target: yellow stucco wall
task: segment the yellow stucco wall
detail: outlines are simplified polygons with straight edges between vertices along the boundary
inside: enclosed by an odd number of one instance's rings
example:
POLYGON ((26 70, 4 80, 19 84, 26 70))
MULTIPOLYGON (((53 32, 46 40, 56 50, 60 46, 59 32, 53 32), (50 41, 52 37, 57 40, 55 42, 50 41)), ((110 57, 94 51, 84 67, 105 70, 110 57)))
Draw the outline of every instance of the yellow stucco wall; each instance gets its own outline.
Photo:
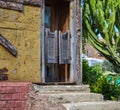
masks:
POLYGON ((16 58, 9 53, 5 48, 0 45, 0 69, 3 68, 7 68, 8 70, 7 75, 8 73, 8 81, 24 81, 37 82, 35 83, 40 82, 40 39, 41 35, 40 31, 41 25, 41 9, 40 7, 30 6, 24 5, 24 8, 22 12, 13 10, 9 10, 0 8, 0 34, 1 34, 11 42, 14 47, 18 50, 18 57, 16 58))

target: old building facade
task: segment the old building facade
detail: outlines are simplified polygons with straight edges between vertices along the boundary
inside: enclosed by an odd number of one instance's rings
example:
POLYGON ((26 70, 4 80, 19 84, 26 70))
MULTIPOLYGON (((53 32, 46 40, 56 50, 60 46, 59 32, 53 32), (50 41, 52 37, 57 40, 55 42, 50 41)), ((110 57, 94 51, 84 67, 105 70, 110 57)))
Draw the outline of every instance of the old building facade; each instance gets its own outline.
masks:
POLYGON ((76 2, 72 0, 1 0, 0 3, 0 45, 0 81, 28 81, 36 83, 59 82, 66 82, 71 83, 75 82, 76 64, 76 40, 77 36, 76 21, 76 2))

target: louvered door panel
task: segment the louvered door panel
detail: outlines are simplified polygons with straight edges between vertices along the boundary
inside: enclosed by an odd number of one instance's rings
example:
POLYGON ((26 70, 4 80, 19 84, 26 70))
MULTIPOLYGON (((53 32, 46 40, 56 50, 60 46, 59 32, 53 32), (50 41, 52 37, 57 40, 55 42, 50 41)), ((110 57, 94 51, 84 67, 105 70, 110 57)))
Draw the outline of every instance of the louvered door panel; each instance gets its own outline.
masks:
POLYGON ((46 33, 45 42, 45 48, 46 62, 49 63, 58 63, 58 57, 57 59, 58 55, 56 54, 58 54, 58 50, 57 45, 58 47, 57 43, 58 45, 57 35, 57 31, 51 32, 50 33, 50 29, 46 29, 46 33))
POLYGON ((62 64, 70 64, 71 57, 70 54, 70 34, 69 29, 66 33, 62 34, 60 30, 59 33, 59 63, 62 64))

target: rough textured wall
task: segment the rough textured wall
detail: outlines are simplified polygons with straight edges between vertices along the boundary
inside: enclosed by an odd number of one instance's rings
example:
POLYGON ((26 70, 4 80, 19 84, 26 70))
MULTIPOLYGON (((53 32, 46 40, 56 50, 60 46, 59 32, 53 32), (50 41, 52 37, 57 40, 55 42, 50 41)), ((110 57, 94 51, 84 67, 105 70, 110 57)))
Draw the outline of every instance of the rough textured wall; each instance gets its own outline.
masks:
POLYGON ((29 83, 11 83, 3 82, 1 83, 0 84, 0 110, 28 110, 29 106, 29 100, 28 102, 30 89, 31 84, 29 83))
MULTIPOLYGON (((25 81, 36 82, 40 82, 40 37, 41 19, 41 7, 39 7, 28 5, 24 5, 22 11, 20 11, 5 9, 0 8, 0 34, 2 34, 6 39, 10 41, 10 42, 18 51, 18 57, 16 58, 9 53, 4 47, 0 45, 0 69, 5 68, 9 71, 7 72, 6 73, 9 81, 25 81)), ((0 80, 2 80, 4 80, 4 78, 2 79, 2 75, 0 78, 0 80)))

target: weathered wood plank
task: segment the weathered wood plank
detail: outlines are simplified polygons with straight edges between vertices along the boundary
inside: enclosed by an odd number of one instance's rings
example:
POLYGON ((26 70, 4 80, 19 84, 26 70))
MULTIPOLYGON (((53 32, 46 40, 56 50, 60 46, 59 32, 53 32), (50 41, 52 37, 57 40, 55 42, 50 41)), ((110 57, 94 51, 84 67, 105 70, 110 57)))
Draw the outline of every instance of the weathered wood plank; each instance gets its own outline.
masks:
POLYGON ((70 72, 70 82, 77 82, 75 81, 76 67, 76 40, 77 36, 76 31, 76 5, 74 1, 71 1, 70 4, 70 23, 71 37, 71 57, 70 72))
POLYGON ((39 6, 43 5, 42 4, 42 0, 5 0, 4 1, 8 2, 12 2, 16 3, 14 2, 19 3, 32 5, 39 6))
POLYGON ((62 34, 60 30, 59 33, 59 63, 62 64, 70 64, 71 57, 70 52, 70 34, 69 29, 66 33, 62 34))
POLYGON ((0 1, 0 8, 10 9, 15 10, 22 11, 23 9, 23 4, 10 2, 4 1, 0 1))
POLYGON ((18 52, 14 46, 4 37, 0 34, 0 45, 1 45, 9 51, 13 56, 17 57, 18 53, 18 52))
POLYGON ((82 29, 82 22, 81 24, 82 20, 82 11, 80 5, 81 5, 79 0, 74 0, 76 4, 76 25, 77 23, 76 27, 77 35, 76 50, 77 53, 76 54, 77 57, 76 62, 76 74, 75 79, 77 84, 80 85, 82 84, 82 33, 81 35, 82 29))
POLYGON ((45 43, 46 49, 46 59, 47 63, 57 63, 58 61, 58 56, 57 53, 58 55, 58 51, 57 44, 58 46, 57 39, 57 31, 53 32, 50 32, 50 29, 46 29, 45 43))
POLYGON ((42 32, 41 45, 42 49, 41 50, 41 56, 42 60, 41 58, 42 63, 41 67, 42 65, 42 70, 41 77, 42 83, 45 83, 45 23, 44 25, 45 19, 45 0, 42 0, 42 32))

